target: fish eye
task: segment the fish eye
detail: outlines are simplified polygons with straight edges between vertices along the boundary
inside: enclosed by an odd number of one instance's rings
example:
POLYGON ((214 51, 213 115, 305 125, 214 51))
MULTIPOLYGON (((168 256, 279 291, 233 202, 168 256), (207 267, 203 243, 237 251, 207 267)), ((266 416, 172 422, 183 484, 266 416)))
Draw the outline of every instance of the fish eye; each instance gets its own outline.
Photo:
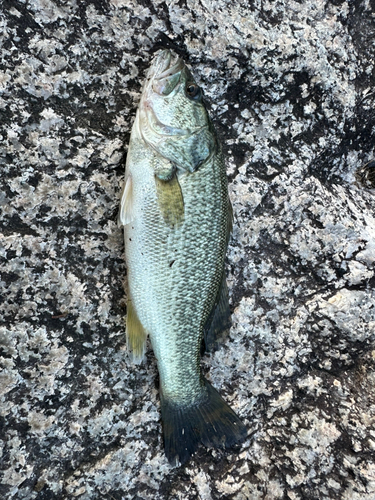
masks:
POLYGON ((199 97, 200 95, 200 89, 198 85, 194 83, 188 83, 186 86, 186 95, 190 98, 194 99, 199 97))

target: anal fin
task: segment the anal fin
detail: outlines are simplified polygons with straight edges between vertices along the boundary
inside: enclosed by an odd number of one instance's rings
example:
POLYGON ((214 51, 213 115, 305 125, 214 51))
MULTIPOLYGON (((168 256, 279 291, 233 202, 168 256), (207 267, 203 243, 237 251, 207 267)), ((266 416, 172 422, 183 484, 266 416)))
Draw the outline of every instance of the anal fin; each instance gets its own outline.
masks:
POLYGON ((204 338, 205 348, 207 351, 211 351, 215 349, 218 343, 228 332, 231 326, 231 314, 229 306, 229 299, 225 273, 223 269, 223 275, 221 285, 217 295, 217 297, 211 312, 206 322, 204 329, 204 338))
POLYGON ((147 333, 143 327, 137 315, 131 300, 128 300, 127 305, 126 332, 126 337, 127 349, 132 362, 139 364, 143 359, 145 353, 146 347, 147 333))

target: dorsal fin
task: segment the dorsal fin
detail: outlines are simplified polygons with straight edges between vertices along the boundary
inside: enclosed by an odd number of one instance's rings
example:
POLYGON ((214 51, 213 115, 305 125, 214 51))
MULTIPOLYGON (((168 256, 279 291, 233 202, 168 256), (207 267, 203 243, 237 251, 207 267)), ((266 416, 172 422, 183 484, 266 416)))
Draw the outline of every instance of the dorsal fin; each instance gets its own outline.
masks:
POLYGON ((228 242, 233 229, 233 222, 234 218, 233 211, 233 206, 228 196, 228 214, 227 233, 227 244, 228 242))
POLYGON ((229 299, 225 273, 223 269, 223 275, 221 284, 214 305, 205 325, 204 332, 204 337, 205 349, 208 351, 212 351, 220 340, 228 333, 231 325, 231 314, 229 306, 229 299))

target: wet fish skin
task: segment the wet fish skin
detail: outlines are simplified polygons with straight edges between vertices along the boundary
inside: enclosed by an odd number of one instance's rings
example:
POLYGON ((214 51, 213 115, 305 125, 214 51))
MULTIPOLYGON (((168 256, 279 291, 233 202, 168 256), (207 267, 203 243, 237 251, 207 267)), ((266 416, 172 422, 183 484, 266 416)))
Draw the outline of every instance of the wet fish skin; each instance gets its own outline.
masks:
POLYGON ((220 146, 202 99, 202 93, 182 59, 165 49, 155 57, 148 72, 132 131, 127 158, 124 188, 118 220, 124 225, 125 249, 128 277, 128 290, 127 345, 133 361, 140 362, 144 354, 147 334, 149 334, 159 370, 161 407, 166 455, 172 465, 185 464, 200 442, 208 446, 229 447, 243 440, 248 432, 238 417, 202 375, 200 369, 200 349, 203 336, 208 347, 230 326, 230 316, 224 268, 225 256, 232 217, 224 162, 220 146))

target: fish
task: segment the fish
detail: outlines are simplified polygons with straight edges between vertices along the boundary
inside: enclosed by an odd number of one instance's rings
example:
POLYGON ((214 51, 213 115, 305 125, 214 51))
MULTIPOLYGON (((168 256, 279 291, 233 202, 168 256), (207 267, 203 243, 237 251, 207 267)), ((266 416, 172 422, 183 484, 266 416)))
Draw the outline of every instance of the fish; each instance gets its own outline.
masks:
POLYGON ((165 454, 171 465, 176 466, 185 464, 201 443, 207 447, 229 448, 244 441, 247 435, 247 427, 202 374, 200 364, 202 342, 208 351, 214 349, 231 326, 228 292, 224 263, 233 217, 222 150, 204 102, 202 89, 198 86, 184 60, 168 48, 158 52, 153 59, 146 77, 131 133, 125 168, 125 180, 119 211, 119 224, 124 226, 125 256, 127 271, 127 299, 126 342, 130 358, 136 365, 144 359, 148 335, 158 366, 160 400, 165 454))

